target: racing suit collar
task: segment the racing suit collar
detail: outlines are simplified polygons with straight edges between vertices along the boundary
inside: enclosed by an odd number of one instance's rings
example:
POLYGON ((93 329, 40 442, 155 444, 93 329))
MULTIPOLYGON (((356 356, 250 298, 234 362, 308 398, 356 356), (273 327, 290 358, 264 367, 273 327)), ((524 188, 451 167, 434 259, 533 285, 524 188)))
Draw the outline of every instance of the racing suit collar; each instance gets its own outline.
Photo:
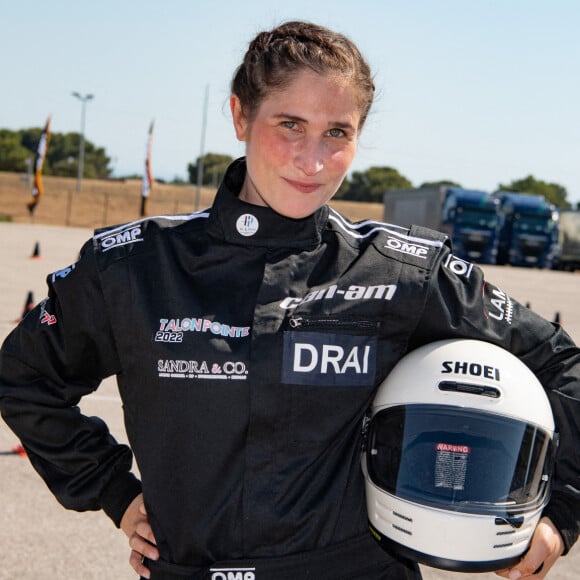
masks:
POLYGON ((246 173, 246 165, 245 158, 240 158, 232 163, 228 168, 216 195, 210 214, 208 229, 210 235, 238 245, 269 247, 290 247, 302 249, 314 248, 320 244, 323 230, 327 222, 329 208, 325 205, 308 217, 300 219, 287 218, 269 208, 246 203, 238 198, 246 173))

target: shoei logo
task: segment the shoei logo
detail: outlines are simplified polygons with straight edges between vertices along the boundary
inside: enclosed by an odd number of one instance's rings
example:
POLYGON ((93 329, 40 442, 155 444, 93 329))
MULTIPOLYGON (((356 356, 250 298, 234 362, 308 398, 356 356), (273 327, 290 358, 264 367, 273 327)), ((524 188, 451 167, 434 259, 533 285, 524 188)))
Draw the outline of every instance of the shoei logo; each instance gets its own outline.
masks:
POLYGON ((450 253, 443 265, 457 275, 469 278, 470 275, 473 268, 473 264, 455 256, 450 253))
POLYGON ((450 374, 481 377, 500 381, 500 369, 489 365, 482 364, 477 362, 461 361, 442 361, 442 367, 441 374, 450 374))
POLYGON ((142 242, 143 238, 140 238, 142 231, 140 226, 131 226, 121 231, 106 236, 101 239, 101 248, 103 252, 107 251, 113 248, 137 242, 142 242))
POLYGON ((385 247, 398 252, 415 256, 425 260, 429 252, 429 248, 430 247, 414 243, 406 242, 394 237, 389 236, 386 243, 385 247))
POLYGON ((242 214, 236 222, 236 228, 238 232, 243 236, 247 237, 252 236, 258 231, 259 226, 259 222, 257 218, 251 214, 242 214))
POLYGON ((244 568, 224 569, 210 568, 211 580, 256 580, 255 568, 244 568))
POLYGON ((373 384, 376 366, 377 341, 376 337, 288 331, 284 335, 284 353, 282 373, 282 382, 286 384, 293 384, 327 386, 367 386, 373 384))

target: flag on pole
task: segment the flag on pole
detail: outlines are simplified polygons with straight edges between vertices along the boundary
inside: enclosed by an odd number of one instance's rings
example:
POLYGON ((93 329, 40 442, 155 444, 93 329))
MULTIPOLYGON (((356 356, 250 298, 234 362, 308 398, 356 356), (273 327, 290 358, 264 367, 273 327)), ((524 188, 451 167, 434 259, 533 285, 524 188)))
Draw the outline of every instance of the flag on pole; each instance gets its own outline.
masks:
POLYGON ((153 179, 151 169, 151 157, 153 134, 154 122, 152 121, 149 128, 146 150, 145 163, 145 168, 143 176, 142 187, 141 210, 141 217, 146 216, 146 203, 153 184, 153 179))
POLYGON ((42 133, 38 144, 35 164, 34 181, 32 193, 32 200, 27 205, 31 217, 44 192, 42 180, 42 171, 50 137, 50 128, 51 118, 49 115, 44 129, 42 133))

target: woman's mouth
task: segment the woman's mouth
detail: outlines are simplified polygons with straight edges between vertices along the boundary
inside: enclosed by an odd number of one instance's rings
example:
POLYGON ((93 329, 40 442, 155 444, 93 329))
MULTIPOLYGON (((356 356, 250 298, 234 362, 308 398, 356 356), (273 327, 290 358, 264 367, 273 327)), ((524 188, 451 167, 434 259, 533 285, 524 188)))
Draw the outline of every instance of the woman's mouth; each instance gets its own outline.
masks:
POLYGON ((284 178, 284 179, 290 186, 299 191, 303 193, 311 193, 315 191, 321 187, 321 184, 318 182, 314 182, 295 180, 284 178))

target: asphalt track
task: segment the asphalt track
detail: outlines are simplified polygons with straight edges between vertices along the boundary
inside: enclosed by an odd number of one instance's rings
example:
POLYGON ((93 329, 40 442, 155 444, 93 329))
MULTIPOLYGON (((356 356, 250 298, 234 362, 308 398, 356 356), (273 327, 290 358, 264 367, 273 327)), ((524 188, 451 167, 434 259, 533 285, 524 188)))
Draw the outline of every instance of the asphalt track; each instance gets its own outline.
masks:
MULTIPOLYGON (((0 419, 0 580, 36 580, 40 578, 56 580, 130 580, 136 578, 128 563, 129 552, 126 538, 101 512, 78 513, 62 509, 25 459, 10 451, 19 442, 0 419)), ((82 243, 90 237, 91 230, 41 225, 0 223, 0 341, 6 336, 23 313, 30 291, 36 304, 46 295, 45 277, 50 273, 63 268, 74 262, 82 243), (38 242, 39 258, 31 258, 38 242)), ((552 321, 557 315, 568 332, 580 343, 580 274, 499 267, 485 267, 487 278, 513 297, 552 321)), ((106 380, 96 394, 86 398, 81 405, 83 412, 103 417, 118 440, 126 441, 122 420, 120 401, 113 380, 106 380)), ((560 559, 548 577, 552 580, 572 580, 580 577, 580 542, 567 557, 560 559)), ((465 574, 423 568, 425 580, 468 579, 465 574)), ((498 577, 491 573, 470 575, 476 579, 487 580, 498 577)))

